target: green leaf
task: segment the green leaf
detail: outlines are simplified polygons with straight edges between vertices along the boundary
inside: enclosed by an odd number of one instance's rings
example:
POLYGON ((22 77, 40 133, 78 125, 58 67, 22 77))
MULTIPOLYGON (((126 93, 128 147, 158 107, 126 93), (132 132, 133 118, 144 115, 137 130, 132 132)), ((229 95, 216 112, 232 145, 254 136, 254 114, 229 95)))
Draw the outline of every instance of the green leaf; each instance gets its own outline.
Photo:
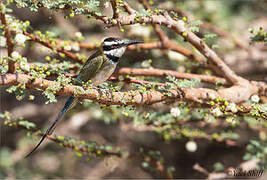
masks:
POLYGON ((250 140, 250 143, 253 145, 257 147, 260 147, 260 143, 258 141, 254 140, 250 140))
POLYGON ((27 128, 27 129, 31 129, 36 127, 37 126, 33 123, 28 121, 18 121, 18 124, 27 128))
POLYGON ((252 157, 250 153, 246 153, 243 158, 244 160, 248 160, 252 159, 252 157))
POLYGON ((222 163, 218 162, 216 162, 213 166, 214 170, 218 172, 221 171, 225 170, 224 169, 224 167, 222 163))
POLYGON ((54 103, 58 101, 57 100, 54 94, 50 91, 46 90, 47 91, 44 91, 45 96, 47 97, 48 101, 46 101, 46 104, 50 103, 54 103))

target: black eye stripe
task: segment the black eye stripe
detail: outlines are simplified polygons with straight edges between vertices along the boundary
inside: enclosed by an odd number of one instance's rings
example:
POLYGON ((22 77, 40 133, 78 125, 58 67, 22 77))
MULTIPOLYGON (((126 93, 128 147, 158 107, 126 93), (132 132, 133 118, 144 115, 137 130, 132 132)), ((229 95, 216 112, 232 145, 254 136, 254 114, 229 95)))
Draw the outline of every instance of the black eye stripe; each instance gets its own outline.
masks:
POLYGON ((120 47, 123 46, 119 44, 116 44, 112 45, 104 45, 103 48, 104 51, 109 51, 120 47))
POLYGON ((110 46, 104 45, 103 48, 104 51, 109 51, 113 49, 115 49, 111 47, 113 46, 110 46))

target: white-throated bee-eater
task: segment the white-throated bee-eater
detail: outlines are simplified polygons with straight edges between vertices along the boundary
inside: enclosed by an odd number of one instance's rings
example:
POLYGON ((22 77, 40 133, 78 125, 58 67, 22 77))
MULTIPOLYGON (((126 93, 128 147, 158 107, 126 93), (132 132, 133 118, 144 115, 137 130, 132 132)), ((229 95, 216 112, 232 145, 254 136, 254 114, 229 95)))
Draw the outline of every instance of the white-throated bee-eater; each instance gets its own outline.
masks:
MULTIPOLYGON (((91 80, 92 85, 96 86, 104 82, 112 75, 115 70, 118 63, 121 57, 124 53, 127 47, 128 46, 134 44, 143 43, 142 41, 128 40, 123 40, 118 38, 111 37, 104 39, 104 40, 99 50, 98 50, 92 55, 88 59, 80 71, 74 83, 76 85, 81 85, 91 80)), ((58 122, 63 116, 73 105, 78 98, 73 97, 69 97, 65 104, 63 108, 58 115, 56 119, 49 127, 44 134, 39 142, 35 147, 26 157, 29 157, 41 144, 47 135, 51 135, 55 127, 58 122)))

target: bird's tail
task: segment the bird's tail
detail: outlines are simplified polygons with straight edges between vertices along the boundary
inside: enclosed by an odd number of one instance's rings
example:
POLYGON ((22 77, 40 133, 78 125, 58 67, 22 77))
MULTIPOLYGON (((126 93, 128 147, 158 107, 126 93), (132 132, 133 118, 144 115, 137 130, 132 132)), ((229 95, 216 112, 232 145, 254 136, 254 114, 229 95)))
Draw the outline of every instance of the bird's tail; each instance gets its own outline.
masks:
POLYGON ((56 119, 50 126, 46 131, 45 134, 44 134, 39 142, 32 151, 25 156, 26 158, 30 156, 41 144, 46 137, 47 135, 51 135, 54 130, 56 126, 56 125, 61 118, 62 118, 66 111, 67 112, 72 106, 73 108, 73 105, 76 101, 74 97, 69 97, 60 113, 58 115, 56 119))

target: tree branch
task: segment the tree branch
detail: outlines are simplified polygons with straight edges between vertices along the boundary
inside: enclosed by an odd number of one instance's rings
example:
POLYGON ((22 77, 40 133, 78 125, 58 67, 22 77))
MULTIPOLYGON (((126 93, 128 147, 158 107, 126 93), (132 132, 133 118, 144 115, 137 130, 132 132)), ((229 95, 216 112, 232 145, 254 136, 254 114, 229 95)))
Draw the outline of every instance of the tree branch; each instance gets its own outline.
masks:
MULTIPOLYGON (((90 99, 94 101, 102 104, 117 105, 132 105, 151 104, 164 101, 171 101, 178 100, 191 101, 199 103, 205 103, 205 100, 209 100, 211 94, 216 97, 224 98, 228 101, 238 103, 245 101, 249 99, 251 95, 261 93, 262 89, 267 90, 267 84, 256 85, 252 83, 248 83, 247 86, 237 85, 228 88, 217 90, 219 91, 203 88, 182 88, 174 90, 157 91, 153 90, 149 90, 142 92, 138 91, 120 92, 107 92, 100 89, 90 89, 85 93, 78 93, 81 87, 78 86, 66 85, 60 90, 55 93, 59 95, 73 96, 85 99, 90 99)), ((16 73, 18 74, 9 74, 1 75, 0 85, 15 85, 21 83, 25 83, 28 88, 40 89, 44 91, 50 86, 54 87, 59 85, 59 83, 52 81, 39 78, 35 78, 29 75, 16 73)))
MULTIPOLYGON (((78 143, 73 141, 69 142, 66 140, 65 139, 61 140, 52 136, 48 135, 46 138, 58 144, 60 144, 65 147, 72 149, 76 151, 82 152, 82 153, 87 155, 91 154, 109 156, 116 156, 121 157, 122 155, 122 154, 119 150, 118 152, 114 151, 108 151, 97 146, 96 146, 90 150, 83 145, 78 145, 78 143), (97 152, 99 151, 100 153, 97 152)), ((10 120, 6 120, 5 123, 10 126, 14 126, 17 128, 23 129, 27 131, 42 137, 44 134, 34 128, 26 128, 26 127, 21 125, 15 121, 10 120)))
POLYGON ((63 53, 68 57, 75 61, 76 62, 80 62, 80 63, 84 62, 84 60, 80 60, 77 55, 74 54, 60 47, 53 47, 50 40, 47 39, 44 41, 41 40, 40 37, 36 36, 25 31, 23 33, 27 36, 31 38, 32 40, 41 44, 53 50, 55 49, 57 51, 63 53))
POLYGON ((187 73, 182 73, 175 71, 159 69, 150 69, 132 68, 122 68, 118 70, 115 75, 124 75, 143 76, 151 76, 162 77, 170 75, 180 79, 193 79, 195 78, 199 79, 204 82, 213 83, 219 83, 225 85, 227 84, 226 80, 223 78, 218 77, 209 75, 202 75, 187 73))
MULTIPOLYGON (((221 71, 222 75, 224 75, 228 81, 234 84, 242 83, 245 84, 243 80, 245 80, 244 79, 234 73, 222 60, 216 53, 205 44, 205 42, 198 37, 192 32, 187 30, 184 25, 180 24, 176 21, 171 18, 167 12, 164 12, 164 14, 153 14, 150 16, 135 18, 138 16, 137 15, 134 10, 134 12, 127 16, 123 15, 118 18, 116 22, 110 23, 112 22, 104 21, 103 22, 108 24, 113 25, 120 23, 122 25, 127 25, 139 23, 154 24, 164 25, 165 26, 173 30, 178 34, 184 37, 186 41, 187 41, 192 45, 198 49, 208 60, 208 64, 214 65, 221 71)), ((129 12, 133 11, 131 7, 125 2, 124 3, 124 8, 129 10, 126 11, 129 12)))
MULTIPOLYGON (((4 34, 6 38, 7 43, 8 55, 10 58, 11 56, 11 55, 14 49, 14 44, 12 42, 11 32, 9 31, 8 26, 5 15, 3 12, 0 12, 0 17, 1 21, 4 26, 4 34)), ((8 62, 8 72, 11 73, 15 73, 15 62, 14 62, 10 60, 8 62)))

